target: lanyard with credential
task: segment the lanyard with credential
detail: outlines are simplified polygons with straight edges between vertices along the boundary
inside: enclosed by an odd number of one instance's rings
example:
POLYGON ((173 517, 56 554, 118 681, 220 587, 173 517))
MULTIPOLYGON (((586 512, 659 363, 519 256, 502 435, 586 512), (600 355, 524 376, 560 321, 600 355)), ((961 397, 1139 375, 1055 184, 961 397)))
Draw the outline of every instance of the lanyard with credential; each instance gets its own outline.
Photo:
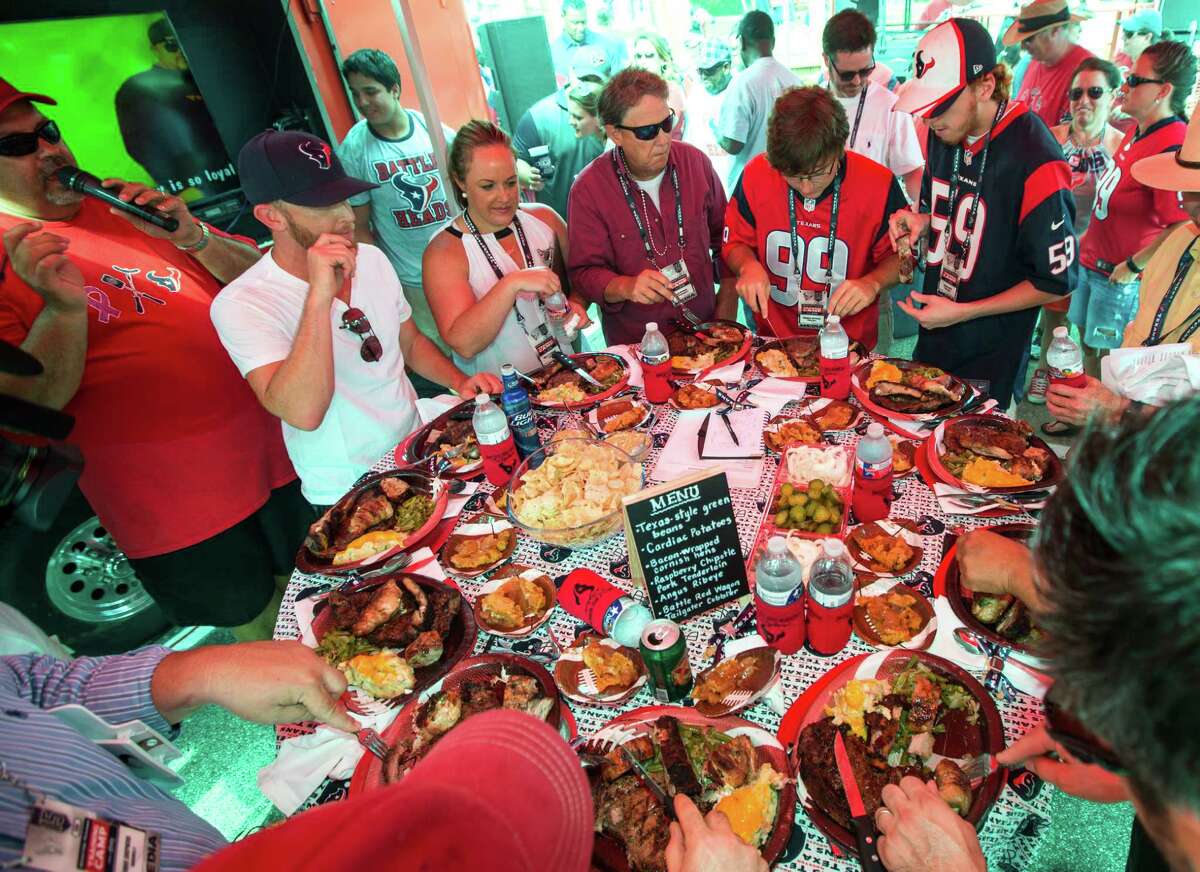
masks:
MULTIPOLYGON (((540 358, 546 361, 555 341, 546 329, 538 327, 532 333, 518 306, 514 303, 513 309, 520 327, 524 331, 540 358)), ((468 210, 464 210, 463 215, 464 222, 484 254, 498 281, 503 279, 505 275, 485 240, 470 216, 468 210)), ((535 264, 519 215, 514 215, 513 221, 526 268, 533 268, 535 264)))
MULTIPOLYGON (((958 262, 963 266, 968 262, 971 238, 974 231, 979 203, 982 198, 982 188, 990 145, 994 130, 1006 107, 1008 101, 1002 101, 998 106, 994 119, 988 130, 980 156, 980 164, 977 179, 977 189, 968 215, 961 247, 961 256, 958 262)), ((947 254, 954 235, 955 213, 959 191, 959 164, 964 148, 961 144, 955 149, 951 177, 951 187, 949 192, 947 220, 947 241, 946 246, 947 254)))
MULTIPOLYGON (((650 229, 643 220, 634 201, 624 168, 625 162, 622 148, 613 149, 612 158, 614 168, 629 209, 633 217, 643 244, 646 258, 656 269, 660 269, 650 234, 650 229)), ((683 227, 683 214, 680 187, 676 167, 672 162, 669 169, 675 200, 675 209, 678 233, 679 258, 684 259, 685 239, 683 227)), ((639 188, 643 209, 645 209, 646 194, 639 188)), ((666 247, 659 256, 666 256, 666 247)), ((646 211, 646 222, 650 219, 646 211)))
MULTIPOLYGON (((826 309, 833 290, 836 235, 840 202, 840 189, 842 170, 840 166, 835 176, 831 200, 831 208, 827 249, 829 260, 829 267, 827 273, 827 287, 824 305, 826 309)), ((796 284, 800 288, 802 273, 800 247, 797 229, 796 202, 797 192, 788 185, 788 190, 791 252, 793 261, 793 275, 797 275, 796 284)), ((797 322, 801 323, 802 307, 797 299, 797 322)))
POLYGON ((854 123, 849 141, 848 148, 853 150, 855 147, 856 138, 860 123, 866 99, 869 83, 864 81, 857 108, 854 123))
MULTIPOLYGON (((1155 346, 1161 342, 1165 319, 1194 261, 1194 256, 1191 251, 1194 241, 1184 251, 1178 262, 1173 280, 1159 305, 1152 323, 1150 334, 1142 343, 1143 347, 1155 346)), ((1198 306, 1180 324, 1189 324, 1179 338, 1179 342, 1186 342, 1200 327, 1200 306, 1198 306)))

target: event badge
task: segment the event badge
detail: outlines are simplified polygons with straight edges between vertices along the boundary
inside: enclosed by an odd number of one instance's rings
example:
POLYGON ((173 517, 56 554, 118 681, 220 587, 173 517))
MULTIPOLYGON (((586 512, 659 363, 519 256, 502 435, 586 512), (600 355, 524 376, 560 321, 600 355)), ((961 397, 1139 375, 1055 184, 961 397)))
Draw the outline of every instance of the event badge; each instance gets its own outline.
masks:
POLYGON ((948 244, 942 263, 937 290, 937 294, 953 301, 957 300, 959 284, 959 272, 962 261, 961 253, 953 252, 948 244))
POLYGON ((802 285, 802 276, 793 270, 788 277, 788 298, 796 300, 798 326, 802 329, 811 329, 820 330, 824 325, 827 313, 828 293, 827 289, 813 290, 805 289, 802 285))
POLYGON ((685 303, 695 299, 697 293, 691 281, 687 267, 683 259, 677 261, 662 268, 661 271, 668 281, 668 287, 678 303, 685 303))
POLYGON ((554 361, 553 352, 559 349, 559 343, 549 330, 545 323, 535 327, 532 333, 526 334, 539 359, 545 366, 554 361))
POLYGON ((31 805, 22 861, 31 868, 53 872, 157 872, 160 864, 161 834, 140 829, 118 821, 104 818, 69 804, 43 797, 38 799, 31 805))

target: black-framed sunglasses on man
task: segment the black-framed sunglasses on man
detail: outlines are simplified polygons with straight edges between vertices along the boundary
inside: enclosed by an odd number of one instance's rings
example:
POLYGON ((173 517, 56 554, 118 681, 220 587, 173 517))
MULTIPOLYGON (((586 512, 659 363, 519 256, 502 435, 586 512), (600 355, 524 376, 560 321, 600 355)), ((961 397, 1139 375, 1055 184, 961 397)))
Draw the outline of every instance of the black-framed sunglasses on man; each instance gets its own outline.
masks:
POLYGON ((866 67, 857 70, 845 71, 838 68, 833 57, 827 56, 832 71, 836 73, 839 79, 844 83, 848 83, 852 81, 857 77, 862 81, 867 81, 876 68, 876 64, 873 62, 866 67))
POLYGON ((365 362, 372 363, 379 361, 382 357, 383 349, 381 341, 374 332, 368 319, 364 312, 356 307, 349 307, 342 315, 342 323, 339 329, 347 329, 359 337, 362 342, 360 349, 360 356, 365 362))
POLYGON ((1077 101, 1081 99, 1085 93, 1093 101, 1099 100, 1104 94, 1109 93, 1109 89, 1104 88, 1100 86, 1091 86, 1086 88, 1078 87, 1071 88, 1068 92, 1069 99, 1072 101, 1077 101))
POLYGON ((48 119, 41 124, 32 132, 14 133, 0 137, 0 156, 9 157, 21 157, 31 154, 37 150, 39 138, 52 145, 62 141, 61 131, 53 120, 48 119))
POLYGON ((675 110, 671 109, 668 116, 660 122, 646 125, 630 126, 619 124, 613 125, 619 129, 630 131, 639 141, 650 141, 656 138, 660 131, 669 134, 673 129, 675 122, 675 110))

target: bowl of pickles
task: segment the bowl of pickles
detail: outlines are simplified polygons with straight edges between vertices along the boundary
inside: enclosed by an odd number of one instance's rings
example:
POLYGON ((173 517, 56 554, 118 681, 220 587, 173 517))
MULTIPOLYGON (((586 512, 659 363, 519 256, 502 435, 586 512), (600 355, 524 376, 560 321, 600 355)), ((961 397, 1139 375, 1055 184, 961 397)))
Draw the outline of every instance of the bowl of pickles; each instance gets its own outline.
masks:
POLYGON ((847 525, 848 488, 837 488, 818 478, 804 483, 783 481, 779 484, 771 505, 769 520, 775 528, 784 532, 795 531, 797 535, 812 537, 844 536, 847 525))

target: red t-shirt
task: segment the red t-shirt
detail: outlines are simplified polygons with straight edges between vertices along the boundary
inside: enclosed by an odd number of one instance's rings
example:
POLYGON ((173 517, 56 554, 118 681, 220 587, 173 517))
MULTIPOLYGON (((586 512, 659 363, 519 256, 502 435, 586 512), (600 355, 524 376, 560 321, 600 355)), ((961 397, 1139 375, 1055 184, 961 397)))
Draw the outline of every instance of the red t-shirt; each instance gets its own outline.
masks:
POLYGON ((1133 179, 1131 166, 1143 157, 1180 150, 1188 126, 1176 116, 1154 123, 1139 137, 1136 127, 1128 132, 1114 156, 1114 163, 1097 182, 1091 221, 1081 240, 1080 260, 1085 267, 1105 273, 1148 244, 1167 226, 1189 218, 1182 208, 1178 193, 1148 187, 1133 179))
MULTIPOLYGON (((772 290, 767 323, 757 322, 760 334, 785 337, 814 332, 798 328, 796 303, 788 295, 788 278, 793 268, 788 197, 791 190, 781 173, 772 167, 764 154, 748 162, 727 207, 722 255, 727 258, 731 247, 739 243, 749 246, 770 275, 772 290)), ((847 152, 842 170, 834 264, 834 291, 841 280, 835 277, 859 278, 893 253, 887 233, 890 214, 908 203, 893 173, 885 167, 857 153, 847 152)), ((803 253, 802 287, 807 290, 825 290, 829 265, 828 238, 832 207, 832 186, 816 202, 814 210, 808 212, 797 194, 796 212, 798 241, 803 253)), ((878 302, 841 321, 850 338, 872 349, 877 341, 878 302)))
POLYGON ((1023 102, 1050 127, 1060 124, 1068 114, 1069 104, 1068 92, 1076 69, 1085 58, 1092 57, 1093 53, 1076 44, 1058 63, 1048 66, 1038 61, 1031 61, 1023 77, 1017 99, 1023 102))
MULTIPOLYGON (((69 441, 80 448, 86 462, 79 486, 121 548, 132 558, 155 556, 191 546, 233 526, 263 506, 271 490, 296 478, 283 446, 280 422, 263 409, 222 347, 207 310, 220 285, 194 258, 177 250, 172 243, 143 234, 90 198, 70 222, 44 222, 45 229, 70 240, 68 255, 83 273, 89 299, 87 349, 81 386, 64 410, 77 418, 69 441)), ((41 298, 18 277, 6 255, 0 252, 0 338, 18 344, 24 340, 44 305, 41 298)), ((0 212, 0 233, 28 219, 0 212)))

